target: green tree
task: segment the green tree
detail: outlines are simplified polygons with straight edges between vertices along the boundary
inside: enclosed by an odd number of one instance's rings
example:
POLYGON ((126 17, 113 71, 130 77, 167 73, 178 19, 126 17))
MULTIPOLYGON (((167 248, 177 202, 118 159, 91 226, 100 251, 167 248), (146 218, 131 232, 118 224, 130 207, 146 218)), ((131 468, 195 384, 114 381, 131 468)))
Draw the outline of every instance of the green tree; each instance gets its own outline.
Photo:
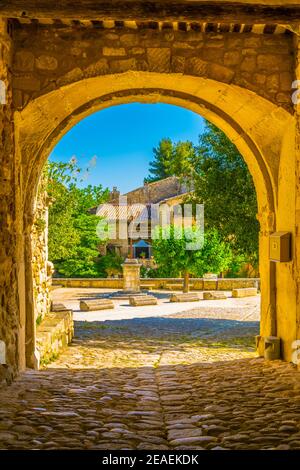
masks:
POLYGON ((187 228, 183 230, 179 227, 171 225, 166 227, 157 227, 152 245, 154 258, 160 270, 169 276, 175 277, 183 275, 184 279, 184 283, 183 288, 184 292, 188 292, 190 274, 200 278, 207 272, 215 272, 218 274, 227 269, 232 259, 232 255, 229 244, 222 241, 216 229, 206 230, 203 240, 200 231, 194 228, 187 228), (192 244, 200 241, 204 240, 202 248, 194 249, 190 249, 192 244))
POLYGON ((191 176, 193 173, 193 163, 195 156, 195 150, 191 141, 182 142, 180 141, 176 143, 172 142, 171 139, 162 139, 159 143, 157 147, 153 149, 154 156, 154 160, 149 163, 149 176, 145 178, 145 182, 153 182, 170 176, 187 177, 191 176))
POLYGON ((100 241, 95 231, 100 218, 88 211, 108 199, 108 191, 103 189, 101 185, 95 186, 79 187, 82 172, 75 162, 68 163, 56 162, 48 162, 46 169, 47 181, 47 190, 49 198, 52 203, 49 208, 49 258, 54 264, 55 268, 59 274, 70 277, 90 277, 97 276, 100 271, 98 261, 99 253, 98 248, 100 241))
POLYGON ((110 277, 116 275, 118 275, 122 273, 122 264, 124 260, 121 256, 114 252, 109 252, 105 255, 101 256, 100 260, 99 261, 99 267, 103 276, 106 277, 106 276, 110 277))
POLYGON ((196 149, 197 155, 194 161, 195 167, 193 200, 204 203, 205 209, 205 224, 207 228, 216 228, 221 235, 223 240, 230 243, 233 250, 237 256, 242 255, 256 267, 258 260, 258 239, 259 225, 256 218, 257 208, 257 202, 255 189, 252 178, 242 156, 234 145, 220 129, 207 122, 204 133, 199 138, 199 144, 196 149))

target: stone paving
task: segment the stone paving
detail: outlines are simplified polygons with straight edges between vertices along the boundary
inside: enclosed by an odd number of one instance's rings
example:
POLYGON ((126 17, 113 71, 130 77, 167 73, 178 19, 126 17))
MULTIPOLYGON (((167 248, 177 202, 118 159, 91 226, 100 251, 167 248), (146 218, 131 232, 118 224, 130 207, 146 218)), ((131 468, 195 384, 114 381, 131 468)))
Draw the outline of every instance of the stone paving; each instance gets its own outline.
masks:
POLYGON ((45 366, 44 371, 27 371, 10 387, 0 391, 0 448, 5 449, 245 449, 300 449, 300 375, 293 365, 278 361, 266 362, 256 357, 253 345, 253 335, 257 333, 258 325, 253 307, 240 310, 227 308, 197 307, 191 310, 174 313, 167 316, 127 319, 100 321, 76 321, 76 337, 71 346, 55 361, 45 366))

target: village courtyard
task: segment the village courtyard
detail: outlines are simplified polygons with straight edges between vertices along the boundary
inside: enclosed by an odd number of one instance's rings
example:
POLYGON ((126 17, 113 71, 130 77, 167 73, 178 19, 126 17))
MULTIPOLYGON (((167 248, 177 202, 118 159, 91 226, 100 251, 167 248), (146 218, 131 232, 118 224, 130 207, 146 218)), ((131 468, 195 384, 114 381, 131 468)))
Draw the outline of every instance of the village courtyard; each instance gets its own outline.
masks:
MULTIPOLYGON (((92 454, 101 466, 101 457, 109 454, 114 463, 124 465, 119 455, 129 455, 143 464, 142 456, 161 455, 169 465, 169 456, 193 455, 195 451, 289 451, 300 450, 300 107, 300 3, 296 0, 127 0, 90 0, 51 2, 47 0, 0 0, 0 445, 0 465, 16 456, 20 459, 64 460, 83 459, 85 467, 92 454), (21 452, 39 450, 60 452, 21 452)), ((240 452, 202 452, 203 459, 227 456, 236 462, 240 452)), ((287 458, 285 453, 273 452, 272 459, 287 458)), ((258 452, 260 463, 266 453, 258 452)))
POLYGON ((197 303, 171 304, 168 300, 169 295, 166 291, 153 292, 159 298, 157 306, 132 307, 124 300, 115 300, 115 310, 109 311, 79 312, 79 299, 103 296, 109 292, 103 289, 58 288, 53 291, 53 299, 74 310, 75 336, 70 346, 53 361, 43 365, 41 371, 26 371, 8 388, 3 389, 0 394, 1 410, 0 439, 2 449, 103 449, 120 450, 153 449, 159 450, 186 449, 300 449, 300 396, 299 375, 294 365, 278 361, 265 361, 255 353, 254 336, 259 332, 259 296, 239 299, 203 300, 197 303))

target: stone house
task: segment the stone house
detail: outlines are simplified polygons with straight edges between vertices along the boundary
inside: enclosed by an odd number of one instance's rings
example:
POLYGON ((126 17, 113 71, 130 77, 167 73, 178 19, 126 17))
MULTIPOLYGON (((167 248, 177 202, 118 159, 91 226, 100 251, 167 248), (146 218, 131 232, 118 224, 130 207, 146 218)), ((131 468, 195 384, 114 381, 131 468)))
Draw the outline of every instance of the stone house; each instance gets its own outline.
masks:
POLYGON ((171 176, 161 180, 150 183, 144 183, 143 186, 121 195, 115 186, 111 192, 109 200, 107 204, 103 204, 91 210, 100 217, 104 217, 112 228, 111 232, 113 235, 105 244, 100 247, 101 254, 105 254, 109 252, 118 254, 124 258, 128 256, 135 258, 139 258, 144 265, 151 265, 152 249, 152 245, 151 241, 152 237, 151 229, 160 221, 164 214, 169 214, 169 218, 170 222, 174 222, 174 209, 177 210, 191 191, 191 183, 183 180, 175 176, 171 176))

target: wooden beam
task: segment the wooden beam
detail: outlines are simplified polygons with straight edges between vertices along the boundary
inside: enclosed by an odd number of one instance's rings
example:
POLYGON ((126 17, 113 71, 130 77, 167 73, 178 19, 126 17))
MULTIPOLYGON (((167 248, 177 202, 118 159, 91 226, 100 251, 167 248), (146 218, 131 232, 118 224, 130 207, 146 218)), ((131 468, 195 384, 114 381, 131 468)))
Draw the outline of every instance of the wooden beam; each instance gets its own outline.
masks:
POLYGON ((237 2, 224 3, 224 1, 204 1, 196 0, 191 2, 175 0, 124 0, 61 0, 57 1, 51 0, 0 0, 0 17, 43 19, 54 18, 59 19, 98 20, 176 21, 187 21, 255 24, 294 24, 300 21, 300 4, 282 6, 255 4, 251 3, 251 0, 247 3, 237 2))

